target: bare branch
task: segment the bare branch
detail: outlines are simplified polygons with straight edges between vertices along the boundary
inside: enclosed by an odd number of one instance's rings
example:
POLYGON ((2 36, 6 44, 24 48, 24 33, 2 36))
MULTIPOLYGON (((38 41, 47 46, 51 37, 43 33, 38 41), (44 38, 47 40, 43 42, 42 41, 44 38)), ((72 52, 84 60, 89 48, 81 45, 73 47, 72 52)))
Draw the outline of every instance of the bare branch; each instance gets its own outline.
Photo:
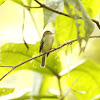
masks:
MULTIPOLYGON (((30 97, 34 98, 31 100, 35 100, 33 99, 37 100, 44 99, 42 98, 47 99, 45 98, 49 99, 51 98, 52 99, 57 99, 58 100, 58 96, 53 95, 55 96, 42 95, 34 95, 26 96, 24 95, 25 100, 26 99, 29 99, 30 97)), ((14 100, 18 100, 18 98, 14 98, 16 99, 12 99, 14 100)), ((21 97, 19 98, 23 100, 23 97, 21 97)))
POLYGON ((56 98, 57 99, 59 97, 55 96, 34 96, 32 97, 36 99, 47 98, 53 98, 51 99, 56 98))
POLYGON ((12 66, 6 66, 0 65, 0 67, 14 67, 12 66))
MULTIPOLYGON (((32 60, 44 55, 45 54, 49 54, 47 53, 53 52, 63 47, 76 41, 78 41, 78 39, 74 39, 72 40, 67 41, 69 42, 64 43, 57 47, 52 49, 49 51, 45 53, 40 54, 26 60, 12 67, 12 69, 11 69, 5 74, 0 78, 0 81, 5 77, 11 72, 18 67, 32 60)), ((90 36, 90 38, 100 38, 100 36, 90 36)), ((85 37, 81 38, 84 39, 84 38, 85 37)), ((2 67, 2 66, 1 65, 1 67, 2 67)))
POLYGON ((24 5, 22 5, 23 7, 30 8, 43 8, 41 6, 37 7, 33 7, 24 5))
POLYGON ((65 16, 70 17, 71 17, 71 16, 63 12, 61 12, 52 8, 49 7, 44 4, 43 4, 37 0, 33 0, 35 1, 42 7, 47 9, 51 11, 65 16))
POLYGON ((100 25, 98 21, 94 19, 91 19, 98 27, 100 30, 100 25))
POLYGON ((40 6, 39 7, 35 7, 23 5, 22 6, 30 8, 45 8, 51 11, 65 16, 70 17, 72 17, 66 13, 62 12, 59 11, 49 7, 44 4, 40 3, 39 1, 35 0, 36 2, 40 4, 40 6))
MULTIPOLYGON (((30 8, 45 8, 53 12, 66 16, 74 19, 74 16, 71 16, 66 13, 59 11, 49 7, 44 4, 43 4, 37 0, 33 0, 35 1, 41 6, 37 7, 34 7, 22 5, 22 6, 30 8)), ((91 19, 97 26, 100 30, 100 25, 98 21, 94 19, 91 19)), ((82 19, 82 17, 79 17, 79 19, 82 19)))
POLYGON ((23 17, 22 30, 22 34, 24 45, 25 45, 27 49, 26 53, 28 51, 29 47, 24 38, 24 33, 25 21, 25 8, 23 8, 23 17))

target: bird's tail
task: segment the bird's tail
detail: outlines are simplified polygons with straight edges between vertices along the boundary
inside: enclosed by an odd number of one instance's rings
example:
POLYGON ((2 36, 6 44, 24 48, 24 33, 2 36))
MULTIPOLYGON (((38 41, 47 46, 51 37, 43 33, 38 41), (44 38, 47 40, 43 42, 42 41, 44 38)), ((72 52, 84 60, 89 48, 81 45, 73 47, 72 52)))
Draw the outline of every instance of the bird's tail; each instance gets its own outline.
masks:
POLYGON ((43 55, 42 57, 41 66, 42 68, 46 66, 45 65, 46 55, 43 55))

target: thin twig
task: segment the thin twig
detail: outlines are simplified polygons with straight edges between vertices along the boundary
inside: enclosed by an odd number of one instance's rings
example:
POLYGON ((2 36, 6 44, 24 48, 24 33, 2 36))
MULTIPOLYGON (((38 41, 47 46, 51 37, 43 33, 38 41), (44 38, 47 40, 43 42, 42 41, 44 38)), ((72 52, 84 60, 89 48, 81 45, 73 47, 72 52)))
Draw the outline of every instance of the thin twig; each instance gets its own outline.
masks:
POLYGON ((14 67, 12 66, 6 66, 0 65, 0 67, 14 67))
MULTIPOLYGON (((49 7, 44 4, 43 4, 37 0, 33 0, 36 2, 41 6, 37 7, 34 7, 22 5, 22 6, 30 8, 45 8, 53 12, 66 16, 74 19, 74 17, 69 15, 69 14, 59 11, 49 7)), ((100 30, 100 25, 98 21, 94 19, 91 19, 97 26, 100 30)), ((79 19, 82 19, 82 17, 79 17, 79 19)))
MULTIPOLYGON (((52 96, 40 95, 35 95, 31 96, 26 96, 19 98, 23 100, 24 99, 30 99, 28 98, 33 97, 33 99, 32 100, 34 99, 37 100, 44 98, 47 99, 45 98, 51 99, 49 98, 54 99, 52 98, 57 99, 59 98, 56 96, 52 96)), ((16 99, 12 99, 14 100, 18 100, 18 98, 14 98, 16 99)))
POLYGON ((71 16, 63 12, 61 12, 52 8, 47 6, 44 4, 43 4, 37 0, 33 0, 35 1, 42 7, 47 9, 51 11, 65 16, 70 17, 71 17, 71 16))
MULTIPOLYGON (((23 5, 22 6, 30 8, 45 8, 51 11, 65 16, 70 17, 72 17, 66 13, 62 12, 59 11, 49 7, 44 4, 43 4, 39 2, 37 3, 40 3, 40 7, 35 7, 23 5)), ((38 1, 36 0, 35 0, 36 2, 38 1)))
POLYGON ((41 6, 37 7, 33 7, 25 5, 21 5, 24 7, 29 8, 43 8, 41 6))
POLYGON ((23 41, 27 49, 26 53, 28 51, 29 47, 26 42, 24 38, 24 33, 25 21, 25 8, 23 8, 23 18, 22 29, 22 33, 23 41))
POLYGON ((56 96, 33 96, 33 98, 37 99, 44 98, 59 98, 56 96))
MULTIPOLYGON (((47 9, 53 12, 66 16, 71 18, 75 18, 65 13, 59 11, 51 8, 47 6, 44 4, 43 4, 37 0, 33 0, 35 1, 42 7, 47 9)), ((91 19, 98 27, 100 30, 100 25, 98 21, 94 19, 91 19)), ((82 17, 79 18, 82 19, 82 17)))
POLYGON ((94 19, 91 19, 98 27, 100 30, 100 25, 98 21, 94 19))
MULTIPOLYGON (((52 49, 49 51, 45 53, 40 54, 26 60, 12 67, 12 69, 11 69, 5 74, 0 78, 0 81, 5 77, 11 72, 19 66, 20 66, 32 60, 44 55, 45 54, 49 54, 47 53, 53 52, 65 46, 66 45, 73 43, 73 42, 78 41, 78 39, 75 39, 71 40, 67 41, 69 42, 64 43, 57 47, 52 49)), ((100 38, 100 36, 90 36, 90 38, 100 38)), ((84 38, 85 37, 81 38, 84 39, 84 38)))

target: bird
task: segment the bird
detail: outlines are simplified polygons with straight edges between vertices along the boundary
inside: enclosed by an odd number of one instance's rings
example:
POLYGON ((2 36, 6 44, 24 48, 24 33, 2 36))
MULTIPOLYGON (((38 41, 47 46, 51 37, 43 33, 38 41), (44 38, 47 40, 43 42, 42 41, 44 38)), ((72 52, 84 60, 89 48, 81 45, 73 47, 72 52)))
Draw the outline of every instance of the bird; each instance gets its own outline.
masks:
MULTIPOLYGON (((39 52, 41 53, 45 53, 52 49, 52 46, 54 42, 54 33, 52 33, 52 32, 47 30, 47 31, 44 32, 40 43, 40 47, 39 52)), ((47 54, 45 54, 42 56, 41 67, 44 68, 46 64, 46 57, 48 57, 49 53, 47 54)))

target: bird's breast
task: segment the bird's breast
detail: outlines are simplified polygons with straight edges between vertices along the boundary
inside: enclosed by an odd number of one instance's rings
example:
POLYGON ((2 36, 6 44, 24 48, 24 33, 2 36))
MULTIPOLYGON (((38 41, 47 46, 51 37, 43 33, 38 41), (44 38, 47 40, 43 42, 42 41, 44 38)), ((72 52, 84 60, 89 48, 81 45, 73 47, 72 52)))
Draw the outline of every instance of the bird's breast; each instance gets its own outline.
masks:
POLYGON ((52 47, 54 39, 54 36, 53 35, 49 35, 45 37, 44 40, 43 48, 42 52, 46 52, 50 50, 52 47))

